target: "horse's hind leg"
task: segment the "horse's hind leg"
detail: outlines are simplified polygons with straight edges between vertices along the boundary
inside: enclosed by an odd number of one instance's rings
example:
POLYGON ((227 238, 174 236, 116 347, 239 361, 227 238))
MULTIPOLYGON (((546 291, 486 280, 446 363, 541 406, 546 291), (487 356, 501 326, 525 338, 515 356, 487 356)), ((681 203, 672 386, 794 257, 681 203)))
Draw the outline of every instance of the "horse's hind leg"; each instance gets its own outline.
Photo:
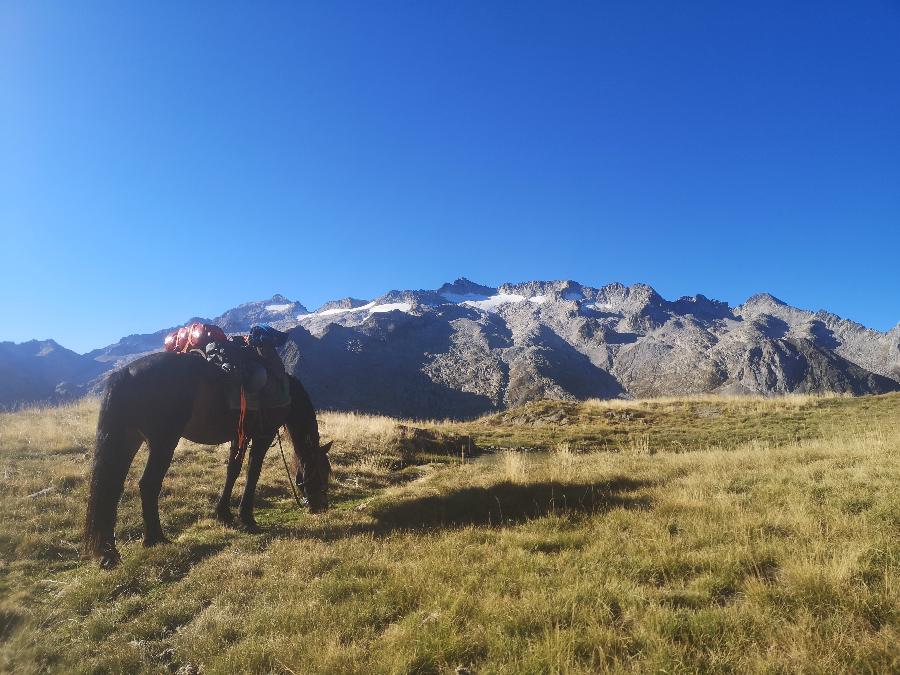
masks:
POLYGON ((231 445, 225 483, 221 494, 218 501, 215 513, 216 519, 223 523, 231 525, 233 518, 230 507, 230 501, 234 485, 239 474, 243 461, 244 449, 239 448, 237 441, 233 441, 231 445))
POLYGON ((118 504, 121 497, 130 465, 143 442, 143 437, 136 431, 129 428, 111 432, 98 432, 97 448, 92 475, 87 519, 89 553, 98 556, 101 568, 110 569, 118 565, 121 559, 115 540, 115 525, 117 518, 118 504))
POLYGON ((151 438, 148 443, 149 449, 149 455, 144 472, 139 482, 144 524, 144 546, 149 547, 170 541, 163 535, 159 514, 158 501, 163 479, 169 468, 176 447, 181 435, 173 437, 159 438, 151 438))

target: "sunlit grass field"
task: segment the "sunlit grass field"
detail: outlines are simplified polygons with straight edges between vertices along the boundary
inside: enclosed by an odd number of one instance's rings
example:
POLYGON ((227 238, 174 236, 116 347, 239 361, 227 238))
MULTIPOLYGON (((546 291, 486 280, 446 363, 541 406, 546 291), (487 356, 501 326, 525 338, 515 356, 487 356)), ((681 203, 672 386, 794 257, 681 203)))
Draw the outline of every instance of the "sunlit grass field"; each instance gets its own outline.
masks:
POLYGON ((90 400, 70 406, 0 415, 0 670, 10 672, 351 673, 740 672, 900 672, 900 395, 860 398, 741 399, 708 397, 629 402, 541 402, 467 423, 409 422, 333 412, 319 415, 323 439, 334 439, 332 511, 314 516, 295 508, 276 444, 269 454, 260 484, 257 515, 263 534, 247 534, 223 527, 210 517, 224 474, 227 449, 182 443, 162 491, 162 522, 174 544, 143 550, 137 484, 146 450, 140 452, 126 486, 118 529, 124 564, 108 573, 78 556, 97 403, 90 400))

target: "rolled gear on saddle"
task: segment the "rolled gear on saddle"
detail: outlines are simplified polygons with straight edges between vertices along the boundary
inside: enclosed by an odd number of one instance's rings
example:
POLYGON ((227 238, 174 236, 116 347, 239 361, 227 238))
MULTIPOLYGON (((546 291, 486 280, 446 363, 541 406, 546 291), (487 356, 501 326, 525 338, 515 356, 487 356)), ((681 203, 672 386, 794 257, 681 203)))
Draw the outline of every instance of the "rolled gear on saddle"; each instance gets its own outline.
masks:
POLYGON ((282 360, 277 351, 277 347, 283 346, 287 342, 288 334, 278 330, 266 324, 252 326, 247 340, 248 344, 255 349, 268 374, 268 382, 261 393, 261 404, 267 407, 279 407, 290 403, 290 389, 288 377, 282 360))
POLYGON ((245 344, 242 336, 237 336, 229 339, 209 343, 205 349, 205 354, 208 361, 220 367, 225 372, 240 377, 240 365, 244 358, 241 353, 241 350, 245 344))
MULTIPOLYGON (((268 378, 265 366, 260 361, 255 349, 248 346, 244 336, 237 335, 225 340, 211 343, 206 346, 205 355, 208 361, 218 366, 231 378, 233 386, 237 388, 243 387, 247 395, 256 396, 266 385, 268 378)), ((240 391, 231 394, 231 398, 237 400, 240 391)))

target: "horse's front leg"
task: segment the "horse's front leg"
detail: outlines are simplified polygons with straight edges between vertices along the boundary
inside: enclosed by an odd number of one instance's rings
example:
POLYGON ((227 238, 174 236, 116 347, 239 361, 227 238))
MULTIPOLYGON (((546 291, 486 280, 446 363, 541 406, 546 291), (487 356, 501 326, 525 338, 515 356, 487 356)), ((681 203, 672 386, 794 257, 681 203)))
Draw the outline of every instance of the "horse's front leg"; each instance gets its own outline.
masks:
POLYGON ((259 530, 254 517, 254 503, 255 493, 263 462, 266 453, 274 440, 274 436, 259 436, 253 438, 251 447, 244 493, 240 505, 239 516, 242 528, 252 532, 259 530))
POLYGON ((237 441, 233 441, 231 445, 225 483, 215 511, 216 519, 225 524, 232 524, 233 518, 230 507, 230 502, 233 489, 236 480, 240 472, 246 447, 240 448, 237 441))

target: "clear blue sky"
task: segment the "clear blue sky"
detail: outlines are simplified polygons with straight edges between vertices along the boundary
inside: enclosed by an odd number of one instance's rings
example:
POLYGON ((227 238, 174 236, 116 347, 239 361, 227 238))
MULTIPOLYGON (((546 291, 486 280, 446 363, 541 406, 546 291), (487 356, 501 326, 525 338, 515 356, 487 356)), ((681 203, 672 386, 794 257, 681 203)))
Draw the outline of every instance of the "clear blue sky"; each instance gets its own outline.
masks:
POLYGON ((2 2, 0 9, 0 341, 52 337, 78 352, 109 343, 128 333, 149 331, 279 292, 313 307, 336 296, 372 297, 392 288, 433 288, 460 275, 488 284, 537 278, 570 278, 589 284, 647 282, 669 298, 700 292, 735 304, 764 290, 802 308, 825 308, 884 331, 900 321, 900 6, 896 0, 789 2, 665 2, 360 2, 270 3, 2 2))

